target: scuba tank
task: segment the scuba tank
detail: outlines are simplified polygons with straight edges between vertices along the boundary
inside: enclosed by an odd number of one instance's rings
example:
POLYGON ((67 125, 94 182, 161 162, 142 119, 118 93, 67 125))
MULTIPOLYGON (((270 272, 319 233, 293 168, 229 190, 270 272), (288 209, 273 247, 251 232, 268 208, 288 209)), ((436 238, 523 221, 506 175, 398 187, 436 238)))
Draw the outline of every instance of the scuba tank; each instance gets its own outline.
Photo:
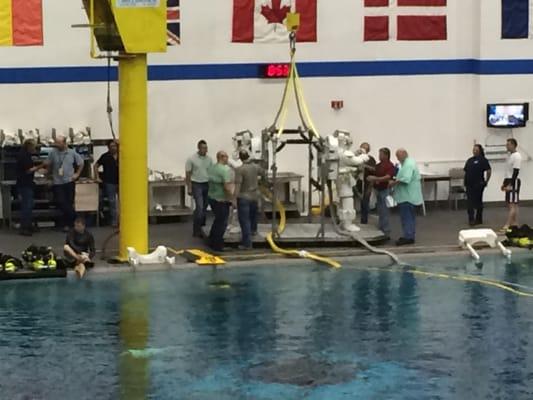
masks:
POLYGON ((507 239, 506 240, 507 244, 523 248, 533 249, 533 229, 526 224, 519 227, 517 226, 511 226, 505 234, 507 239))
POLYGON ((47 270, 54 270, 57 268, 57 264, 56 257, 51 247, 40 246, 30 245, 26 250, 22 252, 22 258, 30 267, 36 271, 47 270))

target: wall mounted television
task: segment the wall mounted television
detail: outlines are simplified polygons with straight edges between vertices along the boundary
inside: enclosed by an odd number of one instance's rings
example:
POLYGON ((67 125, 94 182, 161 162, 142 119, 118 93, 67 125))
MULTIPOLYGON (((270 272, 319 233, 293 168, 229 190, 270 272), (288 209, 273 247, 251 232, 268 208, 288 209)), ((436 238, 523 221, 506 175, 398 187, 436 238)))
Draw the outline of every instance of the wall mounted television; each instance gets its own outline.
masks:
POLYGON ((496 103, 492 104, 487 104, 487 126, 494 128, 512 128, 525 127, 529 117, 529 103, 496 103))

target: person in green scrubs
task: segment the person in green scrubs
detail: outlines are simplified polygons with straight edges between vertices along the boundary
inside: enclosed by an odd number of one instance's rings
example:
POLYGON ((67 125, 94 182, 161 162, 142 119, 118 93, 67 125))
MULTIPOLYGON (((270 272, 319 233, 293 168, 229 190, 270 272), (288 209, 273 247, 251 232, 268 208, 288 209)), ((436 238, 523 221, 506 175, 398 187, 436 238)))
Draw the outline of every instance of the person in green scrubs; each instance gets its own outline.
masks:
POLYGON ((217 163, 212 165, 208 170, 209 188, 208 194, 209 200, 209 204, 214 214, 215 218, 212 224, 208 240, 208 244, 211 249, 221 253, 224 248, 224 236, 228 223, 230 208, 233 196, 233 182, 231 169, 228 165, 228 154, 222 150, 217 153, 217 163))
POLYGON ((399 149, 396 153, 396 157, 400 163, 400 167, 394 181, 389 182, 389 187, 394 189, 394 197, 398 205, 400 215, 403 234, 396 242, 397 246, 415 244, 416 222, 416 207, 423 203, 421 180, 421 176, 415 160, 409 157, 408 152, 404 149, 399 149))

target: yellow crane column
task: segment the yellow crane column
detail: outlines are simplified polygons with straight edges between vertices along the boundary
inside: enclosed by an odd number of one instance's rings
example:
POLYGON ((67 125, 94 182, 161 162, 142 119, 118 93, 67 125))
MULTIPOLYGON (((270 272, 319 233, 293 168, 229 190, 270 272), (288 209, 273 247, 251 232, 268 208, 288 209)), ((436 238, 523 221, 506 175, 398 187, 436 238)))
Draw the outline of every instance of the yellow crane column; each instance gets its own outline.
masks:
POLYGON ((147 106, 147 54, 136 54, 120 58, 119 63, 119 129, 120 145, 119 164, 120 194, 120 223, 119 256, 122 260, 127 258, 127 247, 134 247, 139 253, 144 254, 148 252, 148 157, 147 153, 148 147, 147 131, 148 127, 147 106))
POLYGON ((120 150, 119 154, 120 210, 119 259, 127 260, 127 247, 133 247, 141 254, 148 253, 148 168, 147 149, 148 145, 147 130, 148 126, 147 91, 147 53, 157 52, 162 53, 167 51, 167 10, 166 1, 154 0, 81 0, 89 17, 91 32, 91 56, 95 58, 119 58, 119 128, 120 150), (108 53, 99 55, 95 48, 95 41, 100 51, 108 53))

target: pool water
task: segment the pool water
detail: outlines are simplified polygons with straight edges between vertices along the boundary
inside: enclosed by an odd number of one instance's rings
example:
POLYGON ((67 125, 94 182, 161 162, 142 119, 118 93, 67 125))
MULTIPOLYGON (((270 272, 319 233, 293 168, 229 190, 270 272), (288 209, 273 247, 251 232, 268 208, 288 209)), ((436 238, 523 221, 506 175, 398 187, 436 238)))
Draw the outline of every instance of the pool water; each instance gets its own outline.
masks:
MULTIPOLYGON (((348 266, 336 272, 314 264, 278 266, 243 267, 214 271, 210 268, 146 273, 93 274, 83 281, 72 279, 0 283, 0 399, 11 399, 265 399, 533 399, 533 299, 481 284, 421 277, 395 270, 348 266)), ((435 270, 456 274, 474 274, 533 287, 533 259, 523 257, 508 265, 498 257, 488 259, 481 272, 464 259, 441 259, 423 263, 435 270)))

